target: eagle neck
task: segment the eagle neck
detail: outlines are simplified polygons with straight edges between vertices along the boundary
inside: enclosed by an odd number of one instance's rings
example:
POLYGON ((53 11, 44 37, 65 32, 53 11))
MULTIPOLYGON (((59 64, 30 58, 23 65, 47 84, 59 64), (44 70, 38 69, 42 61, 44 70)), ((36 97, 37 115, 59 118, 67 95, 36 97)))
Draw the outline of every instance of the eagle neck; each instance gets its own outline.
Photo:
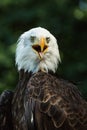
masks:
POLYGON ((19 81, 20 81, 26 78, 27 79, 29 80, 32 74, 32 73, 27 71, 25 72, 22 68, 19 72, 19 81))

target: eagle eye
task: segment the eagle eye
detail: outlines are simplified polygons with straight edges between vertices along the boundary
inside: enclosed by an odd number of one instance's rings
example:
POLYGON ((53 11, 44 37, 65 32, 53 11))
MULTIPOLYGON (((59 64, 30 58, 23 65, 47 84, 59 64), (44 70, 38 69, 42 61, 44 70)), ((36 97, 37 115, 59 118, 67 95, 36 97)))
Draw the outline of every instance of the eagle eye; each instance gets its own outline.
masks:
POLYGON ((50 41, 50 37, 46 37, 46 42, 49 43, 50 41))
POLYGON ((33 44, 36 38, 35 36, 30 36, 30 40, 33 44))

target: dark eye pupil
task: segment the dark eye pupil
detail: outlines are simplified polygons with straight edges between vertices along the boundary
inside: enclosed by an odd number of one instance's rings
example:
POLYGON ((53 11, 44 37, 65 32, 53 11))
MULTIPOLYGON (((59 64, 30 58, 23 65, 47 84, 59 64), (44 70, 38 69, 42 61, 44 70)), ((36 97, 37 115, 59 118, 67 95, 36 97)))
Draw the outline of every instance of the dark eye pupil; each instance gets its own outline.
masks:
POLYGON ((31 36, 30 38, 31 42, 34 42, 35 40, 35 36, 31 36))
POLYGON ((50 37, 47 37, 46 40, 47 43, 51 42, 50 41, 50 37))

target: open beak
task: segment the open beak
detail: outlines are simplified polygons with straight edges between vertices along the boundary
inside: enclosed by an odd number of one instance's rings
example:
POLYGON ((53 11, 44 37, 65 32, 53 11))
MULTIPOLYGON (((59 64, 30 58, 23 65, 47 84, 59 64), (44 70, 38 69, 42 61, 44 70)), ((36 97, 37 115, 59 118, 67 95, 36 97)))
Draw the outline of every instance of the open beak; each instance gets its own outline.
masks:
POLYGON ((36 44, 32 45, 33 50, 39 54, 39 55, 41 59, 41 55, 47 51, 48 45, 47 46, 45 38, 41 38, 39 44, 36 44))

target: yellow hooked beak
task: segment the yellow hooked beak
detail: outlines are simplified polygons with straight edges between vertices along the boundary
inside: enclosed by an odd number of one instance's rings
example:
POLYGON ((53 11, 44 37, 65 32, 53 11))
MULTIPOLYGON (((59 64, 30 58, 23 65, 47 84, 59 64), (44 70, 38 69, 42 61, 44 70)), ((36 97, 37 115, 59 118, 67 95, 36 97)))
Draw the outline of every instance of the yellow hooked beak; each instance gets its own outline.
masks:
POLYGON ((47 42, 46 44, 46 39, 42 37, 40 40, 41 41, 37 44, 32 45, 33 50, 37 53, 39 54, 40 58, 42 58, 42 55, 47 51, 48 47, 47 42))

